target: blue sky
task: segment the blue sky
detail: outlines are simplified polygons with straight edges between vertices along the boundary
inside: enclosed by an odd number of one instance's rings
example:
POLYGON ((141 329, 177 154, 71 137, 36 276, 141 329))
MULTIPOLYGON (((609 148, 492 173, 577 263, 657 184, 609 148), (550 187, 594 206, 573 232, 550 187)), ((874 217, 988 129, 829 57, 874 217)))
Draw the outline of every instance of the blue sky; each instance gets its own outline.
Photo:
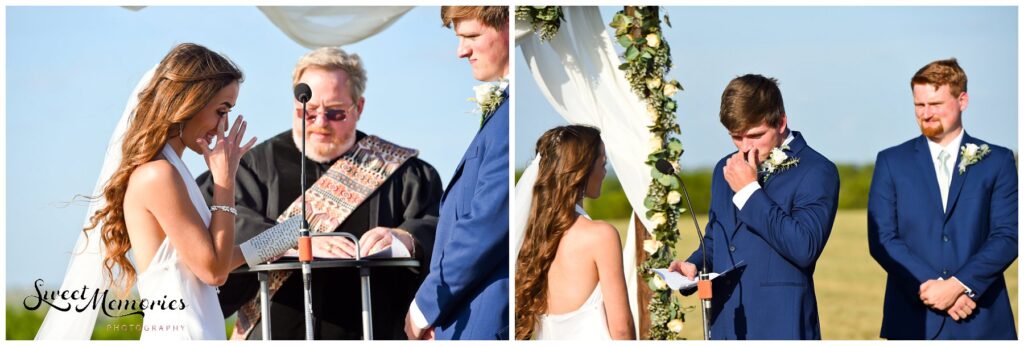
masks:
MULTIPOLYGON (((934 60, 956 57, 969 76, 969 106, 963 117, 968 134, 1017 151, 1018 147, 1018 23, 1016 7, 666 7, 673 26, 665 31, 665 38, 671 45, 674 67, 668 77, 680 80, 685 90, 676 94, 680 108, 677 114, 682 131, 681 138, 686 151, 681 160, 685 169, 708 168, 735 148, 718 120, 721 92, 730 79, 750 72, 778 78, 791 128, 802 132, 811 146, 837 163, 872 163, 878 151, 920 135, 914 117, 909 80, 919 68, 934 60)), ((535 140, 547 129, 565 123, 538 91, 520 51, 516 49, 516 100, 515 167, 524 167, 533 156, 535 140)), ((620 7, 602 7, 601 11, 606 24, 620 7)))
MULTIPOLYGON (((5 18, 7 71, 6 118, 6 201, 7 287, 25 287, 39 277, 56 286, 62 276, 86 211, 84 203, 68 204, 76 194, 90 194, 99 171, 107 142, 130 92, 146 70, 154 66, 176 43, 195 42, 227 55, 242 68, 246 76, 231 118, 242 113, 249 122, 247 135, 264 140, 291 127, 291 72, 296 60, 308 50, 290 40, 255 7, 152 7, 136 12, 117 7, 8 7, 5 18)), ((447 183, 479 125, 479 117, 470 113, 475 106, 466 100, 478 82, 472 78, 468 63, 455 57, 456 40, 453 33, 440 25, 438 7, 416 7, 380 34, 343 48, 361 55, 368 71, 366 109, 357 128, 421 151, 420 157, 432 164, 447 183)), ((200 155, 186 152, 185 161, 195 176, 207 169, 200 155)))

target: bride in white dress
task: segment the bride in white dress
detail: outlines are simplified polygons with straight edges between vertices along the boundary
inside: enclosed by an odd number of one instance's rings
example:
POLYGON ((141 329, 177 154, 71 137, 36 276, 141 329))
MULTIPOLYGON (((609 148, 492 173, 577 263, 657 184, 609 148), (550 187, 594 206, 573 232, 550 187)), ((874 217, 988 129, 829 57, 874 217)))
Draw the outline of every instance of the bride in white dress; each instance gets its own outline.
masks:
POLYGON ((598 198, 606 171, 604 150, 598 129, 571 124, 546 131, 537 142, 538 168, 532 194, 532 201, 516 263, 516 339, 578 340, 583 339, 636 339, 625 285, 619 232, 608 223, 589 219, 580 206, 584 197, 598 198))
MULTIPOLYGON (((243 143, 246 124, 239 115, 228 130, 228 113, 235 104, 243 76, 241 71, 228 59, 202 46, 185 43, 173 48, 156 68, 152 77, 138 95, 137 105, 130 104, 111 141, 95 200, 90 206, 90 217, 76 247, 62 288, 85 283, 89 289, 112 287, 114 296, 125 297, 137 280, 139 294, 143 312, 142 339, 225 339, 225 320, 217 299, 216 287, 225 281, 229 272, 245 262, 234 241, 234 177, 241 156, 255 144, 255 137, 243 143), (187 149, 203 155, 216 184, 213 194, 214 206, 207 206, 194 179, 180 158, 187 149), (130 250, 135 264, 127 258, 130 250)), ((63 312, 51 308, 36 338, 87 339, 92 332, 97 311, 63 312)))

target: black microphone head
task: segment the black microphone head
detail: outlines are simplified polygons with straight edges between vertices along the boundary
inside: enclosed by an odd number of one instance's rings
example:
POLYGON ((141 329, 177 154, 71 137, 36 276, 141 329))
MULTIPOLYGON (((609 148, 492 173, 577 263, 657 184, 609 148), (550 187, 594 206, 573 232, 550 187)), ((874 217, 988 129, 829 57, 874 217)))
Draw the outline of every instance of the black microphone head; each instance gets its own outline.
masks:
POLYGON ((311 90, 309 86, 305 83, 298 83, 294 88, 294 95, 297 100, 304 103, 308 101, 311 97, 311 90))
POLYGON ((674 168, 673 167, 667 160, 663 159, 659 159, 655 164, 656 169, 663 174, 674 174, 675 172, 674 168))

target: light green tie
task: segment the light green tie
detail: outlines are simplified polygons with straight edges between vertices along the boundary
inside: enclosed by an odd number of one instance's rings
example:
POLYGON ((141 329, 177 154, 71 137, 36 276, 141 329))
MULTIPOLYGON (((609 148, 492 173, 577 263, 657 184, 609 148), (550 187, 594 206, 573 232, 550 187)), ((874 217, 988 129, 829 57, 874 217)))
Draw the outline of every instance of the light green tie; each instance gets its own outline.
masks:
POLYGON ((947 162, 952 156, 944 150, 940 150, 940 153, 938 154, 939 166, 938 174, 940 191, 942 202, 943 210, 946 209, 948 194, 950 186, 950 177, 951 177, 947 162))

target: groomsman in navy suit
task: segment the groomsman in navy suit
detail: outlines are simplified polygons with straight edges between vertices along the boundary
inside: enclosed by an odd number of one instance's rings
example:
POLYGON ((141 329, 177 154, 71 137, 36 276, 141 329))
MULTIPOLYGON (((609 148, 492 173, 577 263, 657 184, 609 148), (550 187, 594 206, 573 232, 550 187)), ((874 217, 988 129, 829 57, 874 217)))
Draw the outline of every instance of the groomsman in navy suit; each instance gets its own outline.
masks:
POLYGON ((406 319, 406 334, 411 339, 509 339, 509 253, 508 249, 509 177, 509 123, 507 77, 509 69, 509 49, 508 6, 442 6, 441 15, 444 26, 453 26, 459 41, 457 55, 469 61, 475 79, 486 82, 501 82, 490 92, 477 96, 482 112, 481 128, 470 144, 443 195, 429 273, 419 288, 406 319))
POLYGON ((934 61, 919 70, 911 80, 916 118, 923 135, 880 152, 877 157, 868 206, 868 241, 871 254, 888 274, 880 337, 891 339, 1016 339, 1015 326, 1003 273, 1018 256, 1017 170, 1014 155, 1010 150, 970 136, 963 129, 961 117, 968 104, 967 76, 954 59, 934 61))
POLYGON ((722 96, 720 118, 738 151, 722 159, 715 168, 712 184, 711 208, 704 241, 707 253, 698 248, 686 261, 674 261, 669 268, 693 279, 706 254, 709 270, 719 272, 743 264, 727 274, 714 280, 711 317, 711 339, 821 339, 813 278, 816 263, 829 237, 837 209, 839 178, 835 165, 808 145, 801 133, 789 130, 781 93, 775 79, 757 75, 745 75, 730 81, 722 96))

